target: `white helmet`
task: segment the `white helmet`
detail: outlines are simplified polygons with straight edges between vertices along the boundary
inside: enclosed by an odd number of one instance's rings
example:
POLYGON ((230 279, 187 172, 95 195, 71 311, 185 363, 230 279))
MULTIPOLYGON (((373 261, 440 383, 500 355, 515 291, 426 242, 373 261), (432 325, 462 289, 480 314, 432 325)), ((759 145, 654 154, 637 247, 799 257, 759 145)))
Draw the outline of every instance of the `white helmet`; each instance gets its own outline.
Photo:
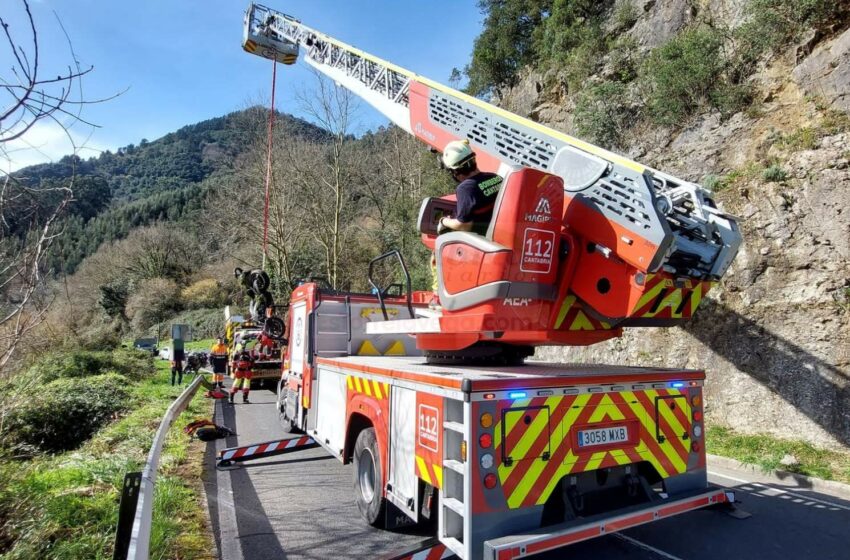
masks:
POLYGON ((475 154, 471 148, 468 140, 457 140, 448 143, 444 149, 442 155, 442 161, 445 167, 452 170, 460 168, 471 161, 475 159, 475 154))

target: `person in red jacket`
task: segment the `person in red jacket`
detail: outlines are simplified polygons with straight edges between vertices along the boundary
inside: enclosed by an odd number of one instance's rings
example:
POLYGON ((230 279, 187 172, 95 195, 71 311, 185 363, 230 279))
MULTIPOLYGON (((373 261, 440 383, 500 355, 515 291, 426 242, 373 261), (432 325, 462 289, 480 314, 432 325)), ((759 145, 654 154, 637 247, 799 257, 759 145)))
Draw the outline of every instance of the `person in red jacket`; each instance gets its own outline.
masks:
POLYGON ((251 378, 253 377, 254 359, 250 350, 246 347, 236 354, 232 363, 232 368, 234 380, 229 397, 229 402, 233 404, 236 393, 240 390, 240 385, 243 393, 243 403, 250 404, 248 398, 250 388, 251 378))

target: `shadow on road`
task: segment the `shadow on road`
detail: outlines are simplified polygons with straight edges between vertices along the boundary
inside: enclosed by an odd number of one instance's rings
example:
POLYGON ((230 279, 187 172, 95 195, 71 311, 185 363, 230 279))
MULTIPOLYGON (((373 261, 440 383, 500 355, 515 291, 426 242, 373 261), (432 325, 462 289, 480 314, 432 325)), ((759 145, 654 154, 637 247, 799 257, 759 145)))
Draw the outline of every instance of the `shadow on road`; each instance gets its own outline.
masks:
MULTIPOLYGON (((208 467, 204 482, 214 534, 219 553, 217 557, 222 557, 221 507, 226 507, 230 504, 219 504, 219 490, 218 483, 221 476, 229 476, 232 500, 236 524, 236 532, 243 559, 272 558, 285 560, 287 557, 267 516, 260 499, 244 467, 220 471, 210 468, 216 461, 216 447, 209 444, 205 457, 208 467)), ((215 406, 219 409, 217 416, 223 420, 223 424, 238 433, 239 429, 234 406, 225 406, 224 401, 218 401, 215 406)), ((238 437, 234 435, 225 439, 226 447, 239 446, 238 437)))
POLYGON ((320 461, 337 460, 329 454, 324 456, 314 457, 308 457, 289 459, 274 461, 264 461, 261 463, 249 463, 239 464, 238 468, 247 469, 258 467, 266 467, 280 465, 284 465, 320 461))

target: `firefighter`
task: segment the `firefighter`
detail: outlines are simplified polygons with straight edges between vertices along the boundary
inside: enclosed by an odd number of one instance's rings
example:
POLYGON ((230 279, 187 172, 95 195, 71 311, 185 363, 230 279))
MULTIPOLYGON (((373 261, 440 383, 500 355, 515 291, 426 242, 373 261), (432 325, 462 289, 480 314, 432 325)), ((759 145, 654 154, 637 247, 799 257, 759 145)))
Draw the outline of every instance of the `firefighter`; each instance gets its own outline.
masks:
POLYGON ((456 191, 457 205, 454 217, 444 216, 439 220, 439 230, 471 231, 482 235, 486 234, 493 212, 497 196, 502 185, 502 177, 496 174, 480 171, 477 166, 475 154, 467 141, 453 141, 447 144, 442 155, 442 162, 457 183, 456 191))
POLYGON ((235 354, 232 366, 232 371, 234 380, 229 397, 229 402, 233 404, 236 393, 240 390, 240 385, 243 393, 243 403, 250 404, 248 398, 250 388, 251 378, 253 377, 254 359, 250 350, 246 346, 238 345, 242 348, 235 354))
POLYGON ((214 388, 224 389, 224 376, 226 372, 228 359, 228 351, 226 346, 222 337, 218 337, 211 348, 211 358, 213 373, 213 382, 214 388))
POLYGON ((256 352, 258 358, 269 359, 274 355, 275 345, 276 347, 275 341, 271 338, 264 334, 260 334, 257 341, 256 352))
MULTIPOLYGON (((456 210, 453 216, 442 216, 438 224, 438 233, 444 233, 448 231, 460 231, 473 232, 482 235, 486 234, 493 212, 497 196, 501 188, 503 179, 497 174, 480 171, 477 166, 476 157, 467 140, 449 142, 444 149, 442 155, 442 164, 450 173, 452 177, 458 184, 456 188, 456 210)), ((436 256, 432 255, 431 263, 433 283, 432 288, 435 294, 429 305, 433 308, 439 308, 436 256)))

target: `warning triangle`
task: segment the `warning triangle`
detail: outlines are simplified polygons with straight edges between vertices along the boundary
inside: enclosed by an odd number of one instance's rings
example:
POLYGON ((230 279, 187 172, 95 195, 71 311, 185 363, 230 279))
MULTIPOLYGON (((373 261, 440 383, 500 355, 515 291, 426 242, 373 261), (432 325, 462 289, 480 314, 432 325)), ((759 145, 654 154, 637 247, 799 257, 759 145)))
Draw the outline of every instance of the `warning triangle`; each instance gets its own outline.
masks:
POLYGON ((385 356, 406 356, 406 350, 401 340, 395 340, 384 353, 385 356))
POLYGON ((374 356, 380 356, 381 354, 370 340, 365 340, 361 345, 358 351, 357 350, 357 355, 374 356))

